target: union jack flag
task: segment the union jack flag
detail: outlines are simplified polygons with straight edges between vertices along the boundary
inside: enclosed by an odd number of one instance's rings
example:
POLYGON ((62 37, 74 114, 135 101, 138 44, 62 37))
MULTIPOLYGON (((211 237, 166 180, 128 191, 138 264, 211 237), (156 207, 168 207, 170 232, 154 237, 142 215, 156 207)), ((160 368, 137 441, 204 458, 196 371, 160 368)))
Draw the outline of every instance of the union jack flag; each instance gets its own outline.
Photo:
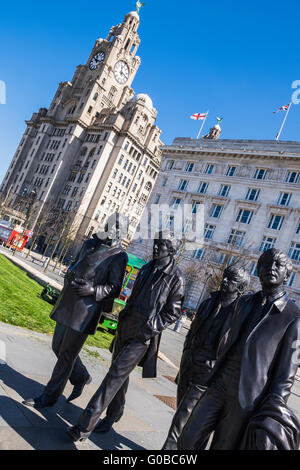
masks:
POLYGON ((274 113, 278 113, 280 111, 287 111, 289 107, 289 105, 284 105, 280 107, 280 109, 279 107, 277 111, 273 112, 274 113))

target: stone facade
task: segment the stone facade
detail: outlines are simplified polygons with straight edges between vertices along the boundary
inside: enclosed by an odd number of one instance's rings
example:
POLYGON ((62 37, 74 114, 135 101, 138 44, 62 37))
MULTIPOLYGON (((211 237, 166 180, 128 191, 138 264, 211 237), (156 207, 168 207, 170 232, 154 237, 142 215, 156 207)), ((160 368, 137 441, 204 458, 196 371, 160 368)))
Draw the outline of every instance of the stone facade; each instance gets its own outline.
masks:
POLYGON ((159 171, 161 161, 160 138, 161 131, 155 124, 157 113, 149 96, 144 94, 135 95, 131 85, 141 62, 140 58, 136 55, 140 42, 137 30, 139 26, 139 16, 135 11, 125 15, 123 23, 111 28, 107 38, 97 40, 85 65, 78 66, 71 82, 61 82, 49 108, 42 108, 26 122, 27 127, 0 188, 4 197, 13 195, 11 204, 12 208, 18 195, 35 192, 40 205, 37 216, 41 213, 45 202, 51 201, 56 207, 74 215, 73 226, 74 236, 79 244, 93 232, 104 225, 105 221, 110 214, 119 211, 130 215, 129 238, 133 233, 151 193, 159 171))
MULTIPOLYGON (((148 204, 169 204, 172 208, 185 203, 204 203, 205 215, 205 236, 203 246, 197 251, 184 253, 180 263, 185 271, 197 263, 197 270, 202 274, 197 282, 191 282, 185 305, 195 308, 199 302, 208 292, 208 280, 213 270, 220 268, 235 261, 241 262, 241 255, 246 261, 252 276, 252 284, 251 289, 256 290, 260 287, 256 271, 257 260, 263 250, 273 246, 289 254, 293 261, 294 269, 287 288, 292 298, 300 301, 300 143, 281 141, 227 140, 197 140, 177 137, 172 144, 162 147, 163 155, 162 169, 148 204)), ((151 248, 150 244, 140 240, 131 244, 130 251, 144 258, 151 248)))

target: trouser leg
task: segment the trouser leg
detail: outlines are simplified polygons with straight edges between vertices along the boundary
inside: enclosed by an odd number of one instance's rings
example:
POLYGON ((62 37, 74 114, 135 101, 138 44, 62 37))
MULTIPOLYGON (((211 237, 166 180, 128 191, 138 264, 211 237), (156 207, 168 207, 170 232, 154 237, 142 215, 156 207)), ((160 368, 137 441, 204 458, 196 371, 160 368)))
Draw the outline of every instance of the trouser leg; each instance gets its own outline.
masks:
POLYGON ((177 388, 177 408, 179 407, 180 403, 184 397, 190 385, 190 374, 186 371, 180 371, 179 376, 177 388))
POLYGON ((175 414, 172 423, 166 440, 162 449, 165 450, 177 450, 177 441, 193 410, 196 405, 205 391, 207 389, 203 386, 194 384, 191 384, 183 397, 175 414))
POLYGON ((238 397, 230 396, 227 395, 223 412, 216 426, 212 442, 209 450, 235 450, 239 449, 240 443, 252 412, 242 410, 239 404, 238 397))
POLYGON ((106 415, 110 420, 115 422, 120 420, 124 412, 125 404, 125 398, 128 388, 129 382, 129 378, 127 378, 127 379, 121 387, 107 408, 106 415))
POLYGON ((178 438, 178 450, 204 450, 209 439, 210 435, 215 428, 224 407, 224 394, 214 389, 208 389, 194 408, 191 415, 182 431, 181 435, 178 438))
POLYGON ((113 361, 108 372, 97 391, 91 399, 86 408, 79 418, 78 425, 81 432, 92 432, 96 426, 102 413, 105 409, 112 401, 135 367, 141 360, 147 351, 147 344, 134 340, 127 343, 122 349, 118 355, 113 361))
MULTIPOLYGON (((85 383, 90 376, 88 371, 82 362, 79 356, 77 356, 69 379, 72 385, 81 385, 84 381, 85 383)), ((66 333, 69 328, 57 322, 55 329, 52 342, 52 349, 58 358, 63 339, 66 333)))
POLYGON ((64 335, 59 349, 57 361, 52 373, 50 380, 46 386, 44 392, 52 400, 58 399, 59 395, 62 393, 71 374, 78 355, 84 344, 88 336, 87 334, 83 334, 69 328, 67 328, 64 335))

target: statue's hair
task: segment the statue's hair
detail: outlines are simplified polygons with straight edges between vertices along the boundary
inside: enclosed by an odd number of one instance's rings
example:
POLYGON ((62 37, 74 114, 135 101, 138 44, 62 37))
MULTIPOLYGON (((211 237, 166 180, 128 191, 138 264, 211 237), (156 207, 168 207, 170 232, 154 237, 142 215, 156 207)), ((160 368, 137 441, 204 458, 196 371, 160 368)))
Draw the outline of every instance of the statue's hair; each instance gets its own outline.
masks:
POLYGON ((173 237, 170 233, 171 232, 161 230, 157 233, 156 234, 154 238, 156 240, 162 240, 166 241, 168 247, 171 254, 174 255, 175 255, 178 249, 178 244, 179 246, 178 240, 173 237))
POLYGON ((259 257, 257 264, 257 268, 258 274, 263 260, 269 255, 270 255, 274 257, 279 256, 283 259, 286 265, 287 273, 287 277, 290 277, 291 274, 293 269, 293 265, 291 260, 288 256, 287 254, 280 250, 275 248, 271 248, 267 250, 259 257))
POLYGON ((248 271, 242 267, 240 266, 228 266, 224 271, 223 277, 226 274, 230 273, 234 275, 237 279, 237 281, 239 284, 241 288, 241 294, 245 293, 250 284, 250 275, 248 271))

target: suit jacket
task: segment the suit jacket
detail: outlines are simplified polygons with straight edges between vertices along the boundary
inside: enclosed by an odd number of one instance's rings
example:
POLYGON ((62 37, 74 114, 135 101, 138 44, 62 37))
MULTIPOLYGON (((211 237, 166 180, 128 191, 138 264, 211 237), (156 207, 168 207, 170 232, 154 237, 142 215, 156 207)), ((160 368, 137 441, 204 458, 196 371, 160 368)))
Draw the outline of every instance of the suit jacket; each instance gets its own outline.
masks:
MULTIPOLYGON (((209 298, 202 302, 199 307, 185 340, 179 371, 175 381, 178 385, 178 400, 180 401, 191 382, 205 385, 204 369, 200 369, 200 376, 197 368, 193 362, 199 358, 199 362, 202 362, 203 358, 202 356, 203 352, 199 350, 198 346, 195 348, 195 341, 198 341, 200 336, 200 342, 204 339, 208 333, 218 312, 216 309, 220 301, 220 291, 216 291, 211 293, 209 298)), ((205 376, 209 374, 212 367, 214 366, 215 362, 207 358, 207 372, 205 376)), ((232 310, 234 311, 237 301, 236 299, 232 304, 232 310)), ((228 331, 224 333, 227 335, 228 331)))
MULTIPOLYGON (((299 363, 299 355, 296 350, 297 342, 300 338, 300 308, 286 295, 275 301, 272 309, 258 324, 248 336, 243 351, 239 384, 239 401, 242 409, 253 410, 268 395, 280 397, 286 402, 290 394, 299 363)), ((227 357, 238 338, 243 324, 262 300, 262 291, 239 299, 232 323, 231 329, 225 345, 222 340, 218 352, 219 357, 207 383, 211 384, 214 378, 222 368, 227 357)))
POLYGON ((76 260, 70 267, 66 275, 64 287, 50 316, 54 320, 79 332, 86 334, 95 334, 102 311, 111 311, 114 298, 118 297, 120 293, 128 259, 127 254, 119 244, 107 248, 102 245, 95 239, 88 239, 84 244, 76 260), (94 286, 96 293, 92 296, 82 297, 77 295, 71 286, 71 282, 76 278, 81 278, 86 280, 94 286))
POLYGON ((140 311, 137 298, 143 288, 143 285, 150 273, 154 268, 154 262, 152 261, 143 267, 140 271, 135 282, 131 295, 124 309, 120 312, 118 326, 116 336, 111 349, 115 358, 127 341, 131 339, 136 338, 144 342, 149 342, 148 349, 144 358, 140 365, 143 366, 143 377, 156 377, 156 367, 159 344, 162 331, 179 318, 181 314, 182 305, 184 297, 184 279, 180 270, 173 259, 170 264, 163 269, 158 269, 152 282, 151 288, 143 293, 147 307, 147 311, 140 311))
POLYGON ((295 414, 289 408, 281 397, 269 395, 263 402, 251 417, 244 434, 242 442, 240 446, 240 450, 298 450, 300 443, 300 424, 295 414))

